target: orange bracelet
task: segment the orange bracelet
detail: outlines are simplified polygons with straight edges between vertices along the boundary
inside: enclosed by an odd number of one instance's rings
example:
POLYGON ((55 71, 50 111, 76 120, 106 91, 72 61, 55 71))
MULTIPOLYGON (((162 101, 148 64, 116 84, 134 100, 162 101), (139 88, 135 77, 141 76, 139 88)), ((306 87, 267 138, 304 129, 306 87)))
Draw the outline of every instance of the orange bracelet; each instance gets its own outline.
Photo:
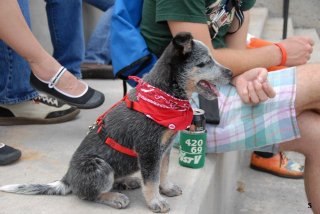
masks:
POLYGON ((287 53, 285 47, 280 43, 273 43, 278 47, 279 47, 282 54, 282 59, 280 64, 278 65, 280 66, 284 66, 286 65, 287 57, 287 53))

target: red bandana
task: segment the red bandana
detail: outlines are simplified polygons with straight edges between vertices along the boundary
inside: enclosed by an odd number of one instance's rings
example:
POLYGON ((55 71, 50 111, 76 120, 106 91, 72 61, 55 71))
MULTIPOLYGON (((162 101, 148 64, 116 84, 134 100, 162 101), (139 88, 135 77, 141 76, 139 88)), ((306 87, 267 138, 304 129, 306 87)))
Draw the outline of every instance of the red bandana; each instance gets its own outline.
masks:
MULTIPOLYGON (((184 130, 190 126, 193 116, 193 111, 190 104, 188 100, 184 100, 178 99, 166 93, 159 89, 152 86, 145 82, 141 79, 137 77, 129 76, 129 78, 139 83, 136 87, 136 93, 137 101, 130 101, 126 95, 121 101, 120 101, 114 105, 108 110, 103 114, 99 116, 96 122, 98 126, 97 133, 104 133, 104 119, 111 109, 118 105, 120 102, 125 101, 128 108, 131 108, 144 114, 159 124, 169 128, 176 131, 180 130, 184 130)), ((137 153, 132 149, 123 146, 118 143, 113 139, 109 137, 105 137, 105 143, 115 150, 133 157, 138 157, 137 153)))
POLYGON ((142 113, 159 124, 169 128, 173 130, 184 130, 190 126, 193 116, 193 111, 190 104, 188 100, 182 100, 174 97, 155 87, 148 84, 138 77, 134 76, 129 76, 129 79, 136 81, 138 84, 136 87, 136 93, 137 101, 131 101, 126 98, 125 99, 128 107, 133 109, 142 113))

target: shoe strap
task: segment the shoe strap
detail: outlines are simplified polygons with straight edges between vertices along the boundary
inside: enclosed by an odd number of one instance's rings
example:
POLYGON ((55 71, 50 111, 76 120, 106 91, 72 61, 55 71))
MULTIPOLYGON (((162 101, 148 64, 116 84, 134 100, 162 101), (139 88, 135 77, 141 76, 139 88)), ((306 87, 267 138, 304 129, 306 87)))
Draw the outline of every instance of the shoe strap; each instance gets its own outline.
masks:
POLYGON ((62 66, 56 74, 51 78, 49 83, 48 86, 49 88, 53 88, 58 82, 60 78, 61 78, 65 71, 67 71, 67 69, 66 68, 62 66))

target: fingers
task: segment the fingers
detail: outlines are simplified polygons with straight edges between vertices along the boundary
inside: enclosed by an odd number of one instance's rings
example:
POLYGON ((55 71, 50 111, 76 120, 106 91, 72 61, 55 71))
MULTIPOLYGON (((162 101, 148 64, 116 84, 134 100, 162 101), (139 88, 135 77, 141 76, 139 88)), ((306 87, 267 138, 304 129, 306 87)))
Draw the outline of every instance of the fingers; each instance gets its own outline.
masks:
POLYGON ((252 82, 248 82, 248 89, 250 101, 248 102, 255 104, 259 103, 259 98, 256 91, 254 86, 252 82))
POLYGON ((247 87, 242 87, 244 88, 240 91, 238 91, 238 93, 240 97, 243 102, 248 104, 250 103, 250 99, 248 89, 247 87))
POLYGON ((247 104, 257 104, 261 102, 263 102, 271 98, 275 97, 276 93, 268 82, 267 75, 268 77, 268 73, 266 69, 253 69, 244 73, 239 76, 235 77, 233 80, 237 89, 239 95, 242 101, 247 104))
POLYGON ((276 96, 276 92, 274 90, 268 82, 266 82, 262 84, 263 89, 268 97, 271 98, 275 97, 276 96))
POLYGON ((256 93, 259 99, 259 102, 264 101, 266 101, 268 99, 268 95, 264 90, 263 86, 260 82, 256 81, 254 83, 254 87, 256 91, 256 93))
POLYGON ((273 95, 273 90, 268 87, 263 87, 263 84, 265 84, 265 83, 261 84, 259 81, 255 80, 253 83, 251 82, 248 83, 249 101, 249 103, 256 104, 266 101, 269 97, 269 95, 273 95))
POLYGON ((266 101, 270 98, 271 98, 275 97, 276 93, 275 92, 269 83, 266 81, 262 83, 261 83, 257 80, 256 80, 252 83, 253 82, 248 82, 248 87, 247 85, 248 91, 248 93, 246 101, 248 101, 245 103, 256 104, 266 101))
POLYGON ((313 47, 315 42, 314 41, 311 37, 301 37, 301 40, 304 41, 305 45, 305 52, 309 54, 307 57, 307 62, 311 57, 311 55, 313 51, 313 47))
POLYGON ((305 37, 307 42, 308 43, 312 46, 314 46, 315 42, 314 41, 311 37, 305 37))

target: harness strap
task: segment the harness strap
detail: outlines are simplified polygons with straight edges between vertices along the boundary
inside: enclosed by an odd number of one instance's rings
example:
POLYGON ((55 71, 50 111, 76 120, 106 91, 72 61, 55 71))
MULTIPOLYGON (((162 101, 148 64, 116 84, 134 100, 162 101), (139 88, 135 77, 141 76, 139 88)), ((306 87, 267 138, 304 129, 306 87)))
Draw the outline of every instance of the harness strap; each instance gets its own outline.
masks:
MULTIPOLYGON (((107 137, 105 141, 105 145, 106 144, 115 150, 122 153, 132 157, 138 157, 137 153, 133 150, 123 146, 115 141, 115 140, 109 137, 107 137)), ((120 101, 115 104, 103 114, 99 116, 96 122, 98 126, 97 132, 95 133, 103 135, 101 137, 105 136, 105 129, 103 121, 104 119, 107 115, 114 107, 118 105, 123 101, 128 101, 130 102, 128 98, 127 100, 127 95, 120 100, 120 101)))
POLYGON ((142 110, 139 105, 134 105, 134 102, 133 102, 126 97, 128 96, 124 97, 124 100, 128 108, 139 112, 142 112, 142 110))
POLYGON ((112 148, 120 152, 130 156, 132 157, 136 157, 138 156, 136 152, 135 151, 123 146, 118 143, 113 139, 108 137, 105 142, 108 145, 112 148))

